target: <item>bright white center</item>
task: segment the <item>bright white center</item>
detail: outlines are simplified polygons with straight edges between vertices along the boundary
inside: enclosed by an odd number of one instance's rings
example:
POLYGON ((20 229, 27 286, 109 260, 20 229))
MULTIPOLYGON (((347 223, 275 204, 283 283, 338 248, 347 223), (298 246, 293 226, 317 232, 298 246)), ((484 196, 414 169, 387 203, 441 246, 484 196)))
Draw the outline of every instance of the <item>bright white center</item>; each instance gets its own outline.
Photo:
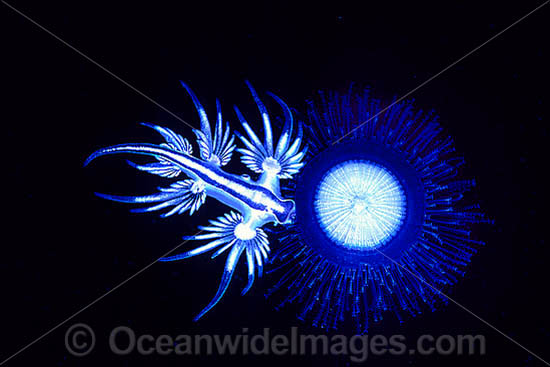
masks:
POLYGON ((406 203, 403 191, 399 182, 387 169, 374 163, 366 161, 347 161, 332 168, 322 179, 317 189, 314 205, 317 217, 326 235, 336 243, 349 249, 362 250, 369 250, 379 247, 391 239, 397 232, 404 218, 406 209, 406 203))
POLYGON ((201 179, 197 179, 199 180, 195 180, 192 185, 190 191, 194 194, 201 193, 205 188, 205 182, 201 179))
POLYGON ((235 227, 234 232, 235 237, 236 237, 241 240, 248 240, 253 239, 256 235, 256 231, 255 229, 251 229, 250 227, 243 223, 240 223, 235 227))
POLYGON ((263 162, 262 165, 262 169, 272 174, 277 174, 281 171, 281 167, 278 161, 271 157, 267 157, 263 162))

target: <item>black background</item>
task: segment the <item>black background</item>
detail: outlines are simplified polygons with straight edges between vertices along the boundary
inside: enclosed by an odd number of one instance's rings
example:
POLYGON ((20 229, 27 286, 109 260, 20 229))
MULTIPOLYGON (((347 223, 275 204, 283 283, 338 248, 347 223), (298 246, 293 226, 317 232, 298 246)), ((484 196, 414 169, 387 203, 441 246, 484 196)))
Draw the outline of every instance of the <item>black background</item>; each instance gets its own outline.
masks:
MULTIPOLYGON (((196 226, 227 210, 210 200, 198 215, 160 219, 155 215, 130 214, 126 205, 97 199, 93 191, 133 195, 151 192, 163 180, 133 171, 120 157, 103 159, 84 169, 81 165, 88 154, 101 147, 121 142, 160 141, 156 133, 137 124, 142 121, 154 122, 191 137, 190 128, 2 4, 2 109, 5 113, 2 126, 3 236, 0 269, 1 304, 0 325, 0 361, 8 357, 181 242, 181 236, 194 233, 196 226)), ((243 80, 250 79, 259 91, 269 90, 283 97, 287 103, 303 112, 305 99, 320 89, 342 89, 352 81, 371 86, 377 95, 387 100, 406 93, 537 6, 541 2, 449 1, 436 3, 396 2, 372 2, 348 7, 341 4, 261 2, 250 3, 176 2, 179 4, 100 2, 34 2, 13 0, 9 3, 192 125, 198 127, 198 117, 178 79, 188 82, 211 113, 219 96, 227 119, 237 128, 231 106, 237 103, 248 116, 258 116, 243 80)), ((453 298, 544 359, 550 359, 546 205, 548 71, 547 38, 549 10, 546 6, 413 94, 417 108, 435 109, 469 164, 467 173, 477 179, 480 203, 496 224, 481 233, 487 244, 474 259, 465 278, 449 292, 453 298)), ((197 324, 191 320, 214 295, 225 259, 203 256, 180 263, 155 264, 17 356, 5 365, 151 365, 155 364, 210 365, 221 363, 245 365, 293 363, 303 365, 347 365, 348 357, 204 356, 200 357, 114 356, 108 349, 108 333, 119 324, 131 327, 139 334, 240 334, 244 326, 254 335, 271 326, 271 334, 289 334, 290 327, 299 326, 302 333, 323 333, 295 319, 292 307, 277 312, 262 293, 274 278, 259 279, 248 296, 240 297, 244 268, 218 306, 197 324), (64 332, 75 322, 84 322, 96 330, 97 347, 88 357, 73 358, 64 348, 64 332)), ((405 334, 411 343, 421 334, 485 334, 487 341, 486 356, 392 356, 370 357, 367 363, 389 365, 462 365, 467 364, 543 365, 540 361, 452 303, 433 313, 410 319, 401 326, 390 317, 371 328, 370 334, 405 334)), ((232 172, 244 172, 236 158, 232 172)))

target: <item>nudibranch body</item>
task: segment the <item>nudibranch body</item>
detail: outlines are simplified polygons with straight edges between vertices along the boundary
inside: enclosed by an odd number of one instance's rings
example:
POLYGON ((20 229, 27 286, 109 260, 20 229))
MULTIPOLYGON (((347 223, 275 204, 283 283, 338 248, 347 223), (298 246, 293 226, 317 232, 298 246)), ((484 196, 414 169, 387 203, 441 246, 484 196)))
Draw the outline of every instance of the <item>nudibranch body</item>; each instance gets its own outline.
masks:
POLYGON ((185 175, 189 178, 174 182, 167 188, 159 188, 159 193, 143 196, 120 196, 101 194, 96 195, 114 201, 138 204, 153 204, 149 207, 132 210, 136 212, 147 212, 170 208, 162 217, 188 212, 193 215, 209 196, 236 210, 209 222, 209 226, 199 227, 203 233, 185 238, 197 240, 210 240, 207 244, 182 254, 164 258, 160 261, 173 261, 183 259, 217 249, 212 258, 229 249, 229 252, 218 292, 196 319, 200 318, 220 300, 228 286, 239 258, 245 252, 248 265, 248 281, 243 294, 252 286, 256 271, 261 275, 263 264, 267 261, 270 250, 268 239, 262 227, 270 222, 275 225, 292 223, 295 212, 294 201, 283 198, 279 188, 281 179, 289 179, 301 169, 305 150, 301 150, 302 140, 302 131, 300 123, 297 133, 293 135, 293 116, 288 106, 277 96, 270 94, 282 108, 285 116, 285 122, 280 139, 274 144, 271 122, 266 108, 251 85, 247 83, 262 117, 265 136, 263 143, 256 135, 239 110, 235 107, 236 113, 248 137, 237 134, 245 147, 236 150, 242 154, 241 161, 260 177, 255 181, 246 176, 227 173, 221 168, 230 161, 235 147, 234 138, 227 123, 224 129, 220 104, 217 100, 217 117, 213 136, 206 111, 188 86, 182 83, 192 99, 200 117, 201 130, 194 130, 200 150, 200 158, 194 157, 192 146, 188 140, 166 128, 149 124, 143 124, 154 129, 165 139, 165 143, 158 145, 144 143, 138 144, 121 144, 98 150, 87 159, 85 165, 100 156, 125 153, 156 157, 157 162, 142 165, 128 162, 139 170, 169 178, 185 175))

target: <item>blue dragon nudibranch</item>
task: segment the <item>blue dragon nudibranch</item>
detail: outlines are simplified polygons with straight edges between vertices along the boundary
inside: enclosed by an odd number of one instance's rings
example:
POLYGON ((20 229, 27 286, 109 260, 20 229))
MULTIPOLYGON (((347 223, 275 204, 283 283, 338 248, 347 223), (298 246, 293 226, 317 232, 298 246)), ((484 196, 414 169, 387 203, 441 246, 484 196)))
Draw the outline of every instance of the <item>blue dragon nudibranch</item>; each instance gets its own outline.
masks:
POLYGON ((414 110, 409 102, 394 103, 382 110, 380 100, 370 97, 368 89, 357 92, 320 94, 320 98, 309 102, 306 122, 295 123, 291 110, 279 97, 269 94, 283 110, 285 124, 275 145, 269 113, 255 90, 247 83, 261 116, 264 132, 262 142, 235 106, 235 112, 247 136, 234 132, 242 142, 241 161, 259 178, 227 173, 222 168, 230 161, 235 148, 235 139, 227 123, 223 124, 220 102, 216 100, 217 116, 213 133, 205 110, 189 87, 183 83, 200 116, 200 130, 194 129, 201 157, 193 157, 193 148, 188 140, 166 128, 144 124, 160 133, 165 140, 162 144, 121 144, 98 150, 87 159, 86 164, 100 156, 126 153, 151 156, 156 160, 145 165, 128 162, 139 170, 167 178, 187 176, 154 194, 143 196, 98 195, 109 200, 146 205, 134 212, 166 211, 162 216, 196 212, 209 196, 234 209, 200 228, 202 233, 185 238, 208 241, 204 245, 179 255, 167 257, 160 261, 176 261, 214 250, 213 258, 228 250, 228 254, 219 288, 211 301, 195 318, 200 318, 220 300, 227 288, 240 258, 245 253, 248 266, 248 282, 243 291, 247 292, 267 261, 280 264, 274 270, 287 269, 267 295, 286 293, 281 304, 297 302, 302 306, 298 318, 311 318, 314 325, 333 329, 350 317, 363 332, 371 320, 380 320, 384 311, 391 311, 402 321, 404 313, 414 316, 428 310, 434 310, 438 302, 447 302, 439 289, 455 283, 482 242, 475 238, 475 224, 490 222, 466 194, 476 181, 460 178, 459 170, 465 161, 455 153, 452 139, 444 133, 435 116, 414 110), (275 225, 272 229, 279 248, 269 260, 270 246, 264 227, 270 224, 275 225))
POLYGON ((200 117, 200 130, 194 129, 201 158, 193 157, 193 147, 188 140, 166 128, 150 124, 143 124, 154 129, 165 139, 165 143, 158 145, 144 143, 140 144, 121 144, 101 149, 95 152, 86 160, 85 165, 100 156, 127 153, 154 157, 157 162, 141 165, 129 162, 134 167, 142 171, 168 178, 174 178, 183 174, 189 178, 172 183, 168 188, 159 188, 159 193, 143 196, 121 196, 96 194, 103 198, 119 202, 152 205, 132 210, 135 212, 149 212, 170 208, 162 217, 187 212, 192 214, 201 207, 207 197, 212 197, 235 210, 211 221, 209 226, 198 227, 203 233, 185 238, 195 240, 209 240, 207 244, 178 255, 162 258, 161 261, 176 261, 215 250, 214 257, 229 251, 219 288, 213 299, 194 319, 199 319, 219 301, 227 289, 239 259, 244 251, 248 267, 248 282, 242 293, 247 292, 253 284, 256 272, 261 276, 263 265, 267 260, 270 248, 267 236, 262 228, 267 224, 290 224, 295 216, 295 204, 293 200, 283 198, 280 191, 280 180, 292 178, 302 167, 306 149, 301 149, 303 132, 300 123, 295 134, 293 116, 289 107, 276 95, 268 93, 283 109, 285 121, 279 141, 274 140, 270 118, 266 108, 251 84, 247 84, 261 115, 264 129, 264 139, 262 143, 236 106, 235 111, 248 137, 236 133, 245 147, 236 150, 241 153, 241 161, 253 172, 260 175, 256 182, 247 176, 227 173, 222 168, 230 161, 235 148, 235 136, 230 132, 229 123, 223 124, 220 101, 216 101, 217 115, 214 133, 205 110, 192 90, 182 81, 183 86, 191 97, 200 117))

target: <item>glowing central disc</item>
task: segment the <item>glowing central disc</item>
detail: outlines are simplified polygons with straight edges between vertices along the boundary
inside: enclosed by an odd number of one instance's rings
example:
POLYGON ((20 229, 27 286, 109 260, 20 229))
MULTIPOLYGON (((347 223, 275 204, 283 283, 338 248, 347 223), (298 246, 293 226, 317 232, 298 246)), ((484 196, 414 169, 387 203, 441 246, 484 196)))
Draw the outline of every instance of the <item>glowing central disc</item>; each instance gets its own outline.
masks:
POLYGON ((322 228, 330 239, 340 246, 355 250, 371 250, 379 247, 390 240, 397 233, 405 216, 406 204, 404 193, 399 181, 384 167, 368 161, 353 160, 345 162, 334 167, 325 174, 317 188, 315 199, 315 211, 322 228))

